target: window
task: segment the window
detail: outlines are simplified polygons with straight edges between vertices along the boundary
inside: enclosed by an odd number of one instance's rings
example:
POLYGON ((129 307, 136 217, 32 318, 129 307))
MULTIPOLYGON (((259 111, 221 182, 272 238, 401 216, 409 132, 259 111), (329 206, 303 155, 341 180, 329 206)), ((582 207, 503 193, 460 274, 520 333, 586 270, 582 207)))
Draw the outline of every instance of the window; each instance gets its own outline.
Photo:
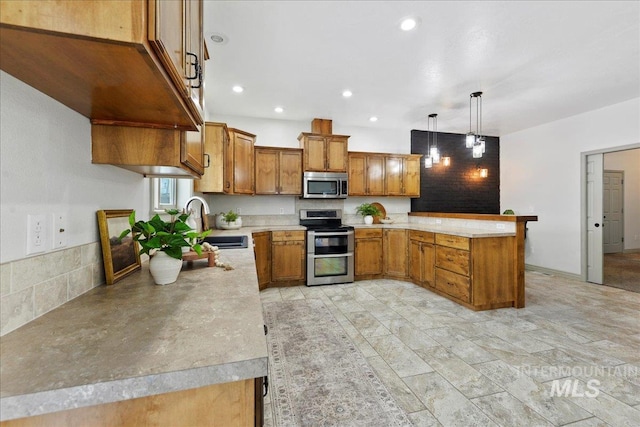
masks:
POLYGON ((177 209, 177 184, 175 178, 152 178, 152 211, 157 212, 163 212, 168 209, 177 209))

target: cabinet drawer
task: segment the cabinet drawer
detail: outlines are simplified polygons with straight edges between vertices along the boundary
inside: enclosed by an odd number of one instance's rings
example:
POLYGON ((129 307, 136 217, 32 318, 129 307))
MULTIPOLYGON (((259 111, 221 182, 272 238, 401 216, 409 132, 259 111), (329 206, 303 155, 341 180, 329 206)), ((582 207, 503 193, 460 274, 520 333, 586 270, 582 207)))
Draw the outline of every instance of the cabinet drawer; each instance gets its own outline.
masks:
POLYGON ((464 276, 436 267, 436 273, 435 288, 465 302, 470 302, 470 281, 469 277, 464 276))
POLYGON ((300 240, 304 241, 306 233, 305 231, 300 231, 288 230, 286 231, 272 231, 271 238, 272 242, 281 241, 292 241, 290 240, 300 241, 300 240))
POLYGON ((383 230, 382 228, 364 229, 356 228, 355 231, 355 237, 356 239, 363 238, 382 238, 383 230))
POLYGON ((456 236, 455 235, 443 234, 439 233, 435 235, 435 240, 436 244, 443 246, 451 247, 460 249, 469 250, 470 248, 470 239, 466 237, 456 236))
POLYGON ((410 240, 415 240, 428 243, 433 243, 434 241, 434 233, 425 231, 410 230, 409 232, 410 240))
POLYGON ((441 246, 436 246, 436 266, 462 275, 469 276, 470 270, 470 253, 467 251, 441 246))

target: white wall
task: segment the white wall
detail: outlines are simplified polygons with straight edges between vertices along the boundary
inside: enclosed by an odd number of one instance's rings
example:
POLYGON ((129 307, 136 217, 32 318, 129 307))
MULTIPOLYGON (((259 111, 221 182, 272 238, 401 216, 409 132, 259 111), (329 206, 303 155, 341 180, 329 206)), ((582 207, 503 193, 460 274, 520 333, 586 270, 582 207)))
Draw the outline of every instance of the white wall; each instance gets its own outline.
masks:
POLYGON ((581 153, 640 143, 640 98, 628 101, 501 137, 501 210, 511 208, 518 214, 538 214, 538 222, 528 223, 529 232, 526 247, 526 264, 578 275, 581 273, 581 153))
MULTIPOLYGON (((211 114, 209 121, 222 122, 233 128, 237 128, 257 135, 256 146, 267 146, 299 148, 298 136, 303 132, 311 132, 311 122, 263 119, 237 116, 226 116, 211 114)), ((340 126, 339 121, 333 121, 333 134, 349 135, 349 151, 386 152, 404 154, 410 153, 410 130, 340 126)), ((241 196, 207 195, 205 197, 210 205, 212 212, 217 212, 240 209, 242 215, 297 215, 296 204, 297 196, 241 196)), ((376 198, 349 198, 344 203, 344 214, 354 214, 356 203, 379 201, 384 205, 387 213, 406 213, 410 211, 410 198, 392 198, 378 197, 376 198)))
MULTIPOLYGON (((0 71, 0 174, 0 263, 26 258, 26 240, 27 214, 46 214, 48 219, 55 213, 64 215, 66 219, 67 248, 99 241, 96 216, 96 211, 102 209, 135 209, 147 213, 150 207, 148 180, 137 174, 109 165, 92 165, 91 160, 91 137, 89 120, 47 96, 7 74, 0 71)), ((45 246, 51 251, 51 237, 45 246)))
POLYGON ((624 171, 624 192, 623 196, 624 204, 624 250, 632 250, 640 248, 640 149, 635 149, 604 154, 604 170, 624 171))

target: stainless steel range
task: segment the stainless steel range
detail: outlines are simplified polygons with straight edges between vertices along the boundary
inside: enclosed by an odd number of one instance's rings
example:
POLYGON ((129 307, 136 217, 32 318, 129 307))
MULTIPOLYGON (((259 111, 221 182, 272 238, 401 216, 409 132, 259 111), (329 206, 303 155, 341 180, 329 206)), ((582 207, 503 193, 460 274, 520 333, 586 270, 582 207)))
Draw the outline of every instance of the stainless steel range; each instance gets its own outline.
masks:
POLYGON ((303 210, 300 213, 300 225, 307 227, 307 286, 344 283, 354 282, 354 227, 342 225, 342 209, 303 210))

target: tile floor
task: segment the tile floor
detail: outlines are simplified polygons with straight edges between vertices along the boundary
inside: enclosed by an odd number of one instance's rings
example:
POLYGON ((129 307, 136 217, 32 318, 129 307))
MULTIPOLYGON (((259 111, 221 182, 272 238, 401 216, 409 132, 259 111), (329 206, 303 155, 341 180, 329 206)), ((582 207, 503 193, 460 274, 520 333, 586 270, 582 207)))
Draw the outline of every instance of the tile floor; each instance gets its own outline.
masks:
MULTIPOLYGON (((341 285, 313 287, 270 288, 261 292, 262 302, 315 298, 323 300, 415 425, 422 426, 607 426, 640 426, 640 294, 534 272, 526 272, 527 308, 474 312, 410 283, 391 280, 370 280, 341 285)), ((265 415, 267 425, 273 425, 269 411, 265 415)))

